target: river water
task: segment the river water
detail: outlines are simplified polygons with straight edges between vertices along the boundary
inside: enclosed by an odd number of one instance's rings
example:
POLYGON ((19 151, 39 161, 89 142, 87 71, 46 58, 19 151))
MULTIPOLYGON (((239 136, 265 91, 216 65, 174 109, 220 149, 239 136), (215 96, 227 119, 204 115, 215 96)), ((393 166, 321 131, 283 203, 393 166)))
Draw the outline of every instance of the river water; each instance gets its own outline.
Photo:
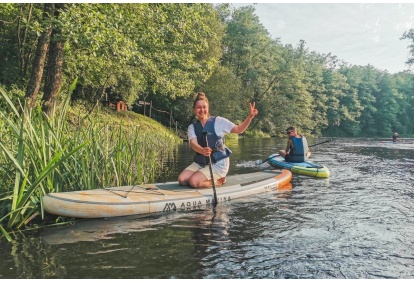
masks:
MULTIPOLYGON (((414 278, 414 143, 387 144, 371 139, 337 139, 332 142, 313 147, 312 161, 328 166, 332 175, 324 180, 294 174, 291 189, 276 191, 219 204, 214 212, 210 209, 190 212, 180 212, 142 217, 137 216, 90 220, 78 220, 69 225, 22 233, 14 243, 0 242, 0 279, 55 278, 73 279, 78 278, 202 278, 219 279, 240 278, 355 279, 414 278)), ((255 161, 266 157, 285 145, 285 139, 242 139, 237 142, 230 142, 229 146, 233 151, 229 175, 268 169, 267 163, 256 167, 255 161)), ((165 175, 159 178, 165 181, 175 180, 178 173, 188 165, 192 158, 192 153, 187 144, 182 144, 174 154, 175 158, 169 161, 165 175)), ((310 144, 324 140, 309 140, 310 144)))

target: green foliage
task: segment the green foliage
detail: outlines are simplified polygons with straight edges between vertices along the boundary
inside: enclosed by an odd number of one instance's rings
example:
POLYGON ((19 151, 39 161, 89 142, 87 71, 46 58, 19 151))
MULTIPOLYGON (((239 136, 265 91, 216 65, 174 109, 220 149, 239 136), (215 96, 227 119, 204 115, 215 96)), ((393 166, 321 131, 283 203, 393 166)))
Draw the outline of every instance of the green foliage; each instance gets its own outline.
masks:
MULTIPOLYGON (((9 106, 13 111, 11 116, 1 111, 1 118, 5 120, 5 128, 1 143, 1 168, 4 174, 0 174, 5 183, 14 183, 12 187, 3 189, 5 196, 1 200, 2 204, 9 207, 8 220, 8 228, 20 228, 38 213, 37 208, 43 195, 50 191, 52 187, 60 184, 60 180, 53 179, 54 172, 75 152, 85 145, 74 145, 71 139, 66 139, 63 135, 65 130, 62 126, 58 118, 50 120, 43 114, 39 106, 34 111, 26 107, 18 111, 3 90, 1 90, 2 97, 9 102, 9 106)), ((3 214, 1 220, 5 218, 3 214)))
MULTIPOLYGON (((231 70, 222 66, 218 66, 212 76, 202 85, 196 90, 207 93, 210 103, 211 114, 215 116, 222 116, 232 121, 243 121, 248 113, 248 101, 242 95, 241 81, 235 76, 231 70), (233 104, 229 102, 233 100, 233 104)), ((190 114, 194 117, 194 112, 190 114)))
MULTIPOLYGON (((241 85, 241 89, 240 93, 243 97, 241 103, 245 105, 253 99, 257 102, 256 106, 259 111, 259 115, 249 129, 266 127, 270 123, 267 123, 272 110, 268 107, 264 107, 263 103, 266 103, 267 97, 272 86, 275 82, 279 69, 278 64, 281 60, 281 53, 277 43, 270 38, 268 33, 254 13, 253 6, 243 7, 232 12, 230 17, 226 16, 225 7, 220 6, 220 12, 227 25, 226 34, 223 40, 224 48, 222 63, 225 67, 232 71, 241 85)), ((239 104, 239 101, 235 101, 234 104, 239 104)), ((238 105, 233 106, 238 108, 238 105)))
POLYGON ((413 96, 414 90, 413 77, 407 73, 399 73, 392 77, 395 79, 395 85, 397 92, 401 94, 401 98, 397 100, 400 109, 396 115, 397 123, 401 125, 393 128, 393 132, 398 131, 414 136, 414 127, 412 127, 412 121, 414 121, 414 94, 413 96))
POLYGON ((61 16, 62 31, 67 39, 66 51, 67 77, 70 81, 75 77, 82 77, 81 85, 101 88, 110 85, 119 89, 126 100, 131 101, 145 90, 150 89, 153 93, 165 94, 172 98, 188 95, 188 90, 194 88, 195 83, 207 79, 218 62, 220 55, 220 42, 223 29, 220 24, 218 17, 211 4, 74 4, 68 6, 68 11, 61 16), (127 80, 123 79, 126 72, 134 74, 127 80))
POLYGON ((20 85, 26 82, 27 77, 30 72, 31 64, 36 46, 36 42, 39 32, 42 28, 40 23, 42 8, 42 4, 37 4, 29 3, 25 4, 7 3, 0 3, 0 83, 7 86, 14 84, 20 85))
POLYGON ((414 63, 414 29, 411 29, 403 33, 403 36, 399 39, 409 39, 410 41, 409 45, 408 46, 409 52, 411 56, 407 61, 406 63, 410 66, 412 66, 414 63))
MULTIPOLYGON (((11 84, 8 89, 4 89, 3 91, 7 91, 7 93, 10 98, 10 99, 14 105, 18 105, 21 100, 22 102, 25 96, 25 95, 24 91, 14 84, 11 84)), ((6 100, 2 99, 0 101, 0 109, 5 109, 9 107, 9 105, 6 100)))
MULTIPOLYGON (((41 199, 46 193, 53 192, 88 189, 136 184, 152 181, 163 168, 163 158, 168 158, 172 148, 180 140, 160 126, 154 129, 154 123, 148 124, 144 118, 141 124, 133 117, 120 119, 123 123, 114 122, 113 118, 100 112, 95 112, 87 117, 78 114, 69 108, 69 94, 63 103, 47 117, 41 110, 40 104, 34 109, 26 107, 19 108, 14 105, 7 94, 0 89, 1 97, 8 102, 8 112, 2 110, 0 114, 4 124, 1 128, 0 153, 0 179, 3 185, 0 191, 0 228, 6 236, 6 229, 18 229, 26 225, 39 214, 43 214, 41 207, 41 199)), ((82 109, 81 113, 88 112, 82 109)))
POLYGON ((374 105, 378 111, 375 113, 374 118, 376 122, 376 132, 378 136, 383 136, 387 134, 395 131, 400 128, 400 124, 397 120, 397 115, 400 111, 400 107, 398 101, 402 100, 402 96, 397 91, 394 79, 390 75, 385 73, 381 78, 378 84, 380 91, 374 94, 376 101, 374 105))

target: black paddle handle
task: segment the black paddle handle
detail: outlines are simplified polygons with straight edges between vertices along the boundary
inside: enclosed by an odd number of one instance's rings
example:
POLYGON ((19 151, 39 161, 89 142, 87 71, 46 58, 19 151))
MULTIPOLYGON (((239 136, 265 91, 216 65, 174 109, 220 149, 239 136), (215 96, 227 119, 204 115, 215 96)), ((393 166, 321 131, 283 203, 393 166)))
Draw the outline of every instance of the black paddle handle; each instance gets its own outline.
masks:
MULTIPOLYGON (((215 185, 214 174, 213 176, 212 166, 211 155, 208 156, 209 160, 209 167, 210 175, 212 183, 213 190, 214 196, 214 207, 216 206, 218 201, 217 200, 217 195, 215 185)), ((209 147, 208 143, 207 132, 204 132, 202 133, 205 139, 206 145, 208 147, 209 147)))

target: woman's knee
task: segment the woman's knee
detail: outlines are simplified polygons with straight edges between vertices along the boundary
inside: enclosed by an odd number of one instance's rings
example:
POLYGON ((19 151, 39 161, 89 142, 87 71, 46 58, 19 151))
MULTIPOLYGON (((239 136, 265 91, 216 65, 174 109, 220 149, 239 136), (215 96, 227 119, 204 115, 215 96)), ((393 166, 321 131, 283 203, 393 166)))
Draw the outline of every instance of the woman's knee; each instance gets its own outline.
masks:
POLYGON ((188 185, 188 181, 184 178, 183 178, 180 176, 179 175, 178 182, 179 184, 183 186, 186 185, 188 185))
POLYGON ((189 182, 188 181, 191 176, 192 175, 187 173, 189 172, 185 172, 185 171, 181 173, 178 177, 178 183, 181 185, 188 185, 189 182))
POLYGON ((207 179, 204 175, 200 173, 201 174, 194 174, 188 181, 188 183, 191 187, 196 188, 203 188, 208 187, 208 185, 204 183, 208 180, 207 179))
POLYGON ((199 188, 200 187, 200 183, 201 183, 198 179, 194 178, 190 178, 188 181, 188 183, 191 187, 195 188, 199 188))

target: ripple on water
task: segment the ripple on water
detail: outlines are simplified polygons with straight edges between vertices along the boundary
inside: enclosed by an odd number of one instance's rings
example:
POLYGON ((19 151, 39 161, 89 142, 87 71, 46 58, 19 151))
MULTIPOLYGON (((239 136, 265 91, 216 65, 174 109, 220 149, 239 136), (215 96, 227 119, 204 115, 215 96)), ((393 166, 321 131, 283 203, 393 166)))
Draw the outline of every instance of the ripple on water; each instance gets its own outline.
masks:
POLYGON ((331 169, 331 177, 327 179, 315 179, 302 176, 293 176, 293 190, 282 198, 276 194, 260 197, 261 207, 241 205, 234 205, 234 209, 230 215, 231 223, 228 234, 230 241, 224 250, 214 259, 208 257, 202 260, 207 271, 206 278, 385 278, 412 278, 414 273, 410 267, 414 264, 413 236, 414 232, 414 212, 412 186, 412 168, 397 154, 393 154, 394 159, 389 159, 387 151, 383 153, 386 157, 360 152, 365 148, 360 145, 352 145, 359 149, 355 152, 345 150, 318 156, 331 169))
MULTIPOLYGON (((335 278, 341 279, 414 278, 414 176, 414 148, 383 146, 370 140, 339 139, 322 147, 314 147, 312 160, 327 166, 331 172, 330 178, 320 179, 297 175, 293 176, 291 189, 253 196, 218 205, 216 210, 195 211, 143 218, 113 219, 80 222, 65 229, 54 229, 57 237, 52 237, 52 230, 46 231, 41 244, 35 236, 12 246, 4 245, 9 257, 0 262, 0 275, 12 277, 23 276, 39 278, 147 278, 270 278, 283 278, 312 279, 335 278)), ((242 139, 238 144, 241 156, 232 170, 251 171, 254 161, 268 155, 274 148, 274 143, 255 145, 254 141, 249 141, 244 148, 242 139)), ((259 170, 270 168, 265 164, 254 169, 259 170)))

